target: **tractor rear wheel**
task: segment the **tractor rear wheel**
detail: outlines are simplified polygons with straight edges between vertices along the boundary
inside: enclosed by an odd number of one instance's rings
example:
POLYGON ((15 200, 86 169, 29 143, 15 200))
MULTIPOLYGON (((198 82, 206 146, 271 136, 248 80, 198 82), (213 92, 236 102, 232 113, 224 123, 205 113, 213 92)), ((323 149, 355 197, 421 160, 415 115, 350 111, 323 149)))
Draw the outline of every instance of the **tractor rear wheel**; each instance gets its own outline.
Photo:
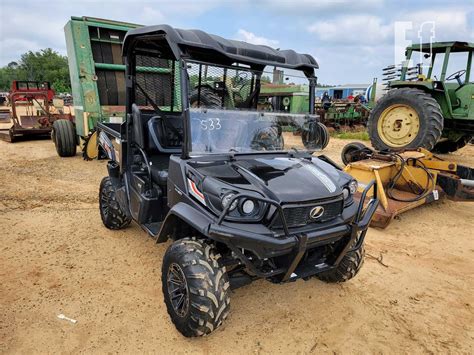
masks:
POLYGON ((190 106, 195 108, 199 107, 212 108, 221 108, 221 97, 214 91, 208 87, 203 86, 198 88, 191 93, 189 101, 190 102, 190 106), (200 89, 200 94, 199 92, 200 89))
POLYGON ((61 157, 70 157, 76 155, 76 136, 74 124, 70 121, 65 119, 56 120, 53 124, 52 139, 55 145, 57 153, 61 157))
POLYGON ((436 100, 430 95, 421 90, 412 88, 391 89, 384 97, 379 100, 374 108, 370 113, 368 125, 369 134, 373 147, 378 150, 399 150, 422 147, 432 151, 436 143, 441 136, 443 128, 443 117, 441 109, 436 100))

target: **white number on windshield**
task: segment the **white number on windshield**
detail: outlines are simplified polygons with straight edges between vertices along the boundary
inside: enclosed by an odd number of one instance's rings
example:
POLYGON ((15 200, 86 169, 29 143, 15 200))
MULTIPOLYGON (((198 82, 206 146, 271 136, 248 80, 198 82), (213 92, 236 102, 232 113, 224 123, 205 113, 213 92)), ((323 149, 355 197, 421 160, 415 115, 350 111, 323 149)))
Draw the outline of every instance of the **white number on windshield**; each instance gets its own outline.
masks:
POLYGON ((219 118, 207 118, 209 119, 200 120, 200 126, 202 130, 210 130, 208 131, 216 130, 220 130, 222 127, 219 118))

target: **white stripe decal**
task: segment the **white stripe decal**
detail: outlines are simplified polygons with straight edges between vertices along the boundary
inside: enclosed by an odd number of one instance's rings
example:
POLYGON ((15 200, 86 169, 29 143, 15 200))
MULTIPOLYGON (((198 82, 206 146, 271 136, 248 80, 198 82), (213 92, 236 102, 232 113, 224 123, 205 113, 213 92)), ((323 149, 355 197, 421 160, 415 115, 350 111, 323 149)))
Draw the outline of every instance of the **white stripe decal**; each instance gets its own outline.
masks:
POLYGON ((188 178, 187 181, 188 179, 189 190, 192 196, 193 196, 200 202, 205 206, 206 206, 204 195, 198 189, 196 185, 193 181, 188 178))
POLYGON ((327 175, 322 172, 315 166, 311 164, 307 164, 305 165, 309 170, 328 190, 328 191, 332 193, 336 191, 336 187, 335 185, 327 175))

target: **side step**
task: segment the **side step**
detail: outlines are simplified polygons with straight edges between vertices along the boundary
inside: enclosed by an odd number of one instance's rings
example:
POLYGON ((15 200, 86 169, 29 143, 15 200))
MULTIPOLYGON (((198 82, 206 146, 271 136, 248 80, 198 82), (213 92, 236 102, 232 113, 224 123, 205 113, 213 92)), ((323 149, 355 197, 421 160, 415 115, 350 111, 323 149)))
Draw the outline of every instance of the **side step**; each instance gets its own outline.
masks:
POLYGON ((291 275, 288 281, 294 281, 298 279, 303 278, 304 279, 326 271, 332 270, 334 267, 325 263, 316 264, 316 265, 311 264, 307 264, 299 265, 291 275))
POLYGON ((161 226, 163 222, 156 222, 152 223, 144 224, 142 227, 150 236, 156 239, 157 236, 160 230, 161 226))

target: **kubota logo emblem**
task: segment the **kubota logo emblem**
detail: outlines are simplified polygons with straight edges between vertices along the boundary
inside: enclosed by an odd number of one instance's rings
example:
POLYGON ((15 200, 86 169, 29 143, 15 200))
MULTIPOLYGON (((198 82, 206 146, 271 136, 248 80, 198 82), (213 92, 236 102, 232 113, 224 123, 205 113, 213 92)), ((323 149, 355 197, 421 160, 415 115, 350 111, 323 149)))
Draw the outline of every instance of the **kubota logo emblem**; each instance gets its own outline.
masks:
POLYGON ((317 206, 312 209, 311 208, 310 214, 310 218, 313 219, 317 219, 321 217, 323 215, 324 211, 324 207, 320 206, 317 206))

